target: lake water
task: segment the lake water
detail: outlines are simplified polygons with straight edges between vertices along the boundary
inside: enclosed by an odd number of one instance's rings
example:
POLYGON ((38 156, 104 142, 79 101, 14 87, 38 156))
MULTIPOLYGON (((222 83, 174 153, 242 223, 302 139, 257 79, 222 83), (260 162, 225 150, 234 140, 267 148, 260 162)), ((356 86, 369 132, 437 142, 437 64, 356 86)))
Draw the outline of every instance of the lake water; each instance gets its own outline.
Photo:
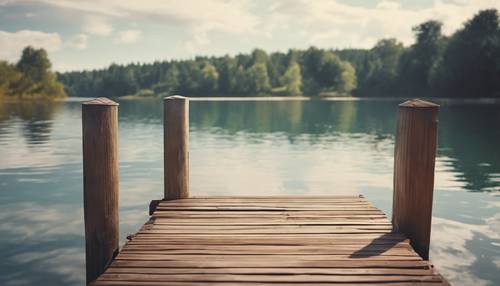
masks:
MULTIPOLYGON (((377 206, 390 215, 392 200, 392 174, 397 105, 402 100, 338 101, 317 100, 307 101, 240 101, 193 100, 190 104, 190 186, 192 195, 322 195, 363 194, 377 206)), ((84 285, 84 240, 82 198, 81 103, 71 99, 66 102, 44 103, 7 103, 0 106, 0 285, 84 285)), ((441 105, 430 258, 441 273, 455 285, 500 285, 500 103, 493 101, 472 102, 437 100, 441 105)), ((149 201, 161 198, 163 190, 162 105, 160 100, 120 101, 119 114, 120 209, 121 241, 146 221, 149 201)))

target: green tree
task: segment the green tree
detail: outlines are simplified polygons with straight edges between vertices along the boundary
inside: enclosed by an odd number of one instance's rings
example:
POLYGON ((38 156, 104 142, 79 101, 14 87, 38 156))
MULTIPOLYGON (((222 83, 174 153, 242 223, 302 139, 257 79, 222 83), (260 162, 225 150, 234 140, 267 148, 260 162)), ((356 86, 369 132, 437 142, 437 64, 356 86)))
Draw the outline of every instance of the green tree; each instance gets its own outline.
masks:
POLYGON ((217 69, 219 74, 218 89, 220 93, 225 94, 229 94, 235 92, 235 87, 236 83, 235 76, 237 69, 236 60, 226 55, 217 62, 217 69))
POLYGON ((248 92, 259 94, 264 94, 269 92, 271 88, 267 71, 266 65, 263 63, 256 63, 246 71, 246 77, 249 87, 248 92))
POLYGON ((266 52, 264 50, 260 49, 254 49, 252 52, 252 60, 254 64, 257 63, 262 63, 266 64, 268 61, 268 56, 266 52))
POLYGON ((173 63, 166 72, 164 78, 164 80, 158 83, 153 85, 153 90, 155 95, 162 96, 166 96, 174 94, 177 90, 179 85, 179 81, 178 79, 179 75, 179 71, 176 64, 174 63, 173 63))
POLYGON ((447 94, 451 94, 455 96, 479 97, 500 96, 500 35, 499 18, 497 10, 493 9, 481 11, 470 20, 466 22, 463 28, 459 30, 450 38, 449 43, 443 55, 436 81, 440 91, 447 94))
POLYGON ((10 64, 5 61, 0 61, 0 97, 5 96, 10 96, 15 95, 13 89, 15 84, 21 79, 22 75, 16 68, 16 67, 10 64))
POLYGON ((23 74, 25 78, 30 80, 34 82, 38 82, 46 80, 50 73, 49 70, 51 68, 51 64, 48 58, 47 52, 43 49, 36 49, 30 46, 27 47, 22 50, 22 55, 16 66, 19 71, 23 74))
POLYGON ((205 62, 201 71, 202 78, 202 81, 200 86, 202 90, 200 91, 208 94, 212 94, 216 92, 217 90, 218 84, 219 74, 216 69, 213 65, 207 62, 205 62))
POLYGON ((404 91, 409 94, 425 94, 430 92, 432 71, 442 54, 445 42, 445 38, 441 34, 442 23, 437 21, 432 20, 423 23, 414 27, 413 31, 415 35, 415 44, 410 47, 404 54, 401 59, 400 70, 400 81, 404 91))
POLYGON ((340 72, 336 85, 336 90, 341 93, 345 94, 349 94, 350 93, 356 88, 357 84, 356 73, 354 67, 348 62, 342 61, 340 65, 341 65, 340 72))
POLYGON ((358 92, 362 95, 369 96, 391 96, 397 88, 398 73, 400 58, 404 51, 403 45, 395 39, 382 39, 371 49, 364 59, 362 75, 361 81, 362 85, 360 87, 358 92))
POLYGON ((323 54, 322 61, 319 71, 317 75, 317 81, 319 82, 322 91, 334 91, 340 93, 348 93, 352 91, 356 86, 355 71, 352 65, 347 62, 343 61, 332 52, 328 52, 323 54))
POLYGON ((302 80, 301 71, 299 64, 295 61, 291 61, 287 69, 282 78, 282 79, 283 84, 284 82, 286 94, 294 96, 303 94, 302 93, 301 88, 302 84, 302 80))
POLYGON ((124 67, 116 64, 112 64, 109 68, 107 73, 102 77, 102 81, 100 87, 100 94, 110 97, 116 97, 124 95, 131 95, 135 94, 138 90, 138 86, 135 80, 134 70, 129 68, 124 67))
POLYGON ((16 67, 21 76, 11 73, 11 77, 17 78, 9 83, 11 94, 21 98, 55 97, 60 97, 65 96, 64 88, 62 84, 57 81, 55 74, 50 71, 51 64, 45 49, 35 49, 29 46, 23 49, 20 60, 17 62, 16 67))

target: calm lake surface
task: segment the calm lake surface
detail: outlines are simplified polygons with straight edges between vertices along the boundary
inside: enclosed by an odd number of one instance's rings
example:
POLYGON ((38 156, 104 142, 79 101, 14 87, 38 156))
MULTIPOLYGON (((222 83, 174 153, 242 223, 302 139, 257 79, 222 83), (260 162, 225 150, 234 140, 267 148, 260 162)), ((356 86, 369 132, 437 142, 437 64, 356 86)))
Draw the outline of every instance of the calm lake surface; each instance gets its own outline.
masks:
MULTIPOLYGON (((397 105, 402 100, 340 101, 315 100, 309 101, 205 101, 193 100, 190 104, 190 185, 192 195, 322 195, 363 194, 377 206, 390 215, 392 203, 392 174, 397 105)), ((74 100, 53 103, 7 103, 0 106, 0 285, 83 285, 85 279, 82 186, 81 129, 81 103, 74 100)), ((441 104, 431 248, 431 259, 441 273, 455 285, 500 285, 500 103, 492 101, 479 102, 435 100, 441 104)), ((121 239, 134 232, 146 221, 149 201, 161 198, 163 190, 162 105, 160 100, 120 101, 119 114, 120 199, 121 239)))

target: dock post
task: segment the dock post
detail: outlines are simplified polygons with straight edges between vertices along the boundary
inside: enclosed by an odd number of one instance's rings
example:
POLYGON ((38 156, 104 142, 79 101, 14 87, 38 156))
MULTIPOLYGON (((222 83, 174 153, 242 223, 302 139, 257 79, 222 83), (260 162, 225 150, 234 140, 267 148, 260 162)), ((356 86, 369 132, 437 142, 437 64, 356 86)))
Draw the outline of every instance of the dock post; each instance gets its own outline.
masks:
POLYGON ((164 199, 169 200, 187 198, 189 197, 189 99, 181 96, 164 97, 164 199))
POLYGON ((393 210, 392 220, 395 230, 404 233, 410 240, 411 244, 415 250, 423 259, 428 260, 430 239, 434 181, 434 175, 437 140, 438 110, 439 105, 417 99, 413 99, 399 105, 399 113, 394 161, 393 210))
POLYGON ((82 104, 83 169, 85 237, 86 247, 86 278, 87 284, 93 281, 99 277, 118 253, 119 247, 119 213, 118 204, 119 188, 117 148, 118 104, 106 98, 98 98, 82 104))

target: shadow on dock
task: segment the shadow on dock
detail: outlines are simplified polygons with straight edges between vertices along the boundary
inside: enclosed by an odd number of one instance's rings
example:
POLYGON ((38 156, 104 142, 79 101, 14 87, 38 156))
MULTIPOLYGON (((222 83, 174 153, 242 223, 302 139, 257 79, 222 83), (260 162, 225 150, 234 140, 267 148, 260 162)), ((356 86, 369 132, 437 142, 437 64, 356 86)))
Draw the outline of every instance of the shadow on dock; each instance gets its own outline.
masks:
POLYGON ((401 242, 405 241, 404 237, 395 239, 393 235, 389 233, 386 233, 373 240, 367 245, 351 254, 349 257, 352 258, 364 258, 378 256, 382 254, 391 249, 401 242))

